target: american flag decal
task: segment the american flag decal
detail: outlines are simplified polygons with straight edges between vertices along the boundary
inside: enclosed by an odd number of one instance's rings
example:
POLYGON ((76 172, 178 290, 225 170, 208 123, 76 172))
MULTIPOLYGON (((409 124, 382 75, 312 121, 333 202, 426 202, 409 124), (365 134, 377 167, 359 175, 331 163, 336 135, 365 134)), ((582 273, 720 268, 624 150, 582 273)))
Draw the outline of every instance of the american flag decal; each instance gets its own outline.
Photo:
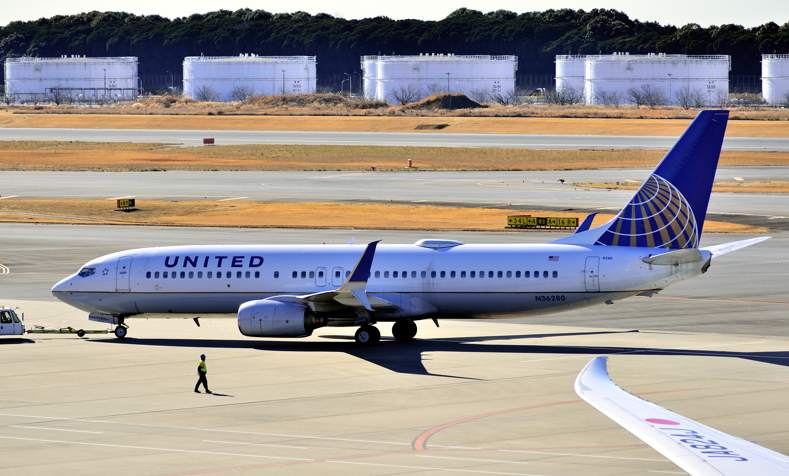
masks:
POLYGON ((551 261, 559 261, 559 256, 555 255, 549 255, 548 260, 551 261))

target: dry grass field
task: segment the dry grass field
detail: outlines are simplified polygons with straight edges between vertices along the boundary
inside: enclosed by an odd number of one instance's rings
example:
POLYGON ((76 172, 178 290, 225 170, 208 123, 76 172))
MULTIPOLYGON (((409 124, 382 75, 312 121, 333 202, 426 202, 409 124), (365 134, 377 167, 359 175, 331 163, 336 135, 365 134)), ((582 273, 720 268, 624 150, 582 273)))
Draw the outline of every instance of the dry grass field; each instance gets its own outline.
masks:
MULTIPOLYGON (((142 225, 231 227, 272 228, 353 228, 370 229, 460 231, 495 231, 505 229, 508 214, 529 214, 537 216, 583 217, 576 213, 534 210, 528 211, 491 208, 471 208, 397 204, 352 204, 328 202, 306 202, 198 201, 145 200, 138 203, 140 210, 133 212, 116 211, 112 200, 54 199, 0 199, 0 222, 142 225)), ((758 233, 766 232, 765 228, 717 221, 706 221, 704 229, 709 232, 758 233)), ((597 216, 595 224, 600 224, 610 219, 612 215, 602 214, 597 216)))
MULTIPOLYGON (((403 170, 410 158, 417 170, 455 171, 460 170, 560 170, 610 168, 652 168, 665 153, 657 150, 548 150, 481 148, 452 148, 274 145, 263 145, 180 147, 152 144, 95 143, 71 142, 0 142, 0 170, 59 170, 128 171, 183 170, 354 170, 403 170)), ((723 152, 721 166, 789 166, 789 152, 747 152, 723 152)))
MULTIPOLYGON (((428 124, 448 124, 440 133, 500 133, 548 135, 626 135, 649 136, 677 136, 684 131, 695 112, 689 112, 684 119, 668 119, 646 115, 633 117, 626 115, 609 118, 589 117, 585 118, 563 117, 509 117, 384 115, 380 116, 292 115, 257 115, 234 113, 192 114, 173 114, 165 112, 138 114, 111 114, 104 108, 90 109, 82 108, 76 111, 47 114, 43 111, 17 110, 0 110, 0 127, 33 128, 70 128, 233 130, 300 131, 324 131, 415 132, 418 126, 428 124)), ((730 120, 727 132, 728 136, 761 137, 789 137, 789 120, 755 120, 730 120)))
MULTIPOLYGON (((721 182, 716 182, 713 187, 713 192, 724 193, 752 193, 761 194, 784 193, 789 193, 789 181, 723 181, 721 182)), ((591 188, 615 190, 635 190, 639 187, 639 183, 623 182, 608 182, 604 183, 576 183, 575 186, 582 188, 591 188)))

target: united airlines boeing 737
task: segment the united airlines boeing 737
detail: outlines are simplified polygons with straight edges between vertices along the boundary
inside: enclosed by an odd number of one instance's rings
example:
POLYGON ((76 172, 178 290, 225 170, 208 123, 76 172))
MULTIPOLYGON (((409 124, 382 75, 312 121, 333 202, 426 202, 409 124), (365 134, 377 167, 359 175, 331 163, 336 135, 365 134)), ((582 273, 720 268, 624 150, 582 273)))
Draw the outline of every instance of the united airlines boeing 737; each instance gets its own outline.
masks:
POLYGON ((241 334, 257 337, 302 337, 323 326, 356 326, 356 342, 372 345, 381 339, 375 323, 392 322, 392 333, 397 341, 411 340, 417 333, 416 319, 492 317, 513 314, 553 312, 608 302, 636 295, 650 295, 671 284, 706 272, 713 258, 767 239, 763 237, 709 247, 699 247, 703 226, 728 117, 728 111, 702 111, 629 202, 610 222, 591 229, 592 216, 588 217, 574 234, 547 244, 470 245, 455 241, 426 239, 410 245, 311 245, 186 246, 136 249, 103 256, 86 263, 77 273, 58 282, 51 290, 57 298, 89 313, 89 319, 114 324, 117 338, 126 337, 129 317, 235 315, 241 334))

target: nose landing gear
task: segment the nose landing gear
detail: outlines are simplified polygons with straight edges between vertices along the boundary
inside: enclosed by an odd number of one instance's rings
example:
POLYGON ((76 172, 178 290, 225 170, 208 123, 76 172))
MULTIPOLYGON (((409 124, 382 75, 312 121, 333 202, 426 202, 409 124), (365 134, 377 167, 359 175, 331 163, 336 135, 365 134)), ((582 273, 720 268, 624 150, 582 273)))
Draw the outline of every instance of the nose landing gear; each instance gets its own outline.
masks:
POLYGON ((122 318, 118 318, 118 324, 116 328, 114 330, 114 335, 119 339, 123 339, 126 337, 128 330, 128 326, 124 324, 124 319, 122 318))

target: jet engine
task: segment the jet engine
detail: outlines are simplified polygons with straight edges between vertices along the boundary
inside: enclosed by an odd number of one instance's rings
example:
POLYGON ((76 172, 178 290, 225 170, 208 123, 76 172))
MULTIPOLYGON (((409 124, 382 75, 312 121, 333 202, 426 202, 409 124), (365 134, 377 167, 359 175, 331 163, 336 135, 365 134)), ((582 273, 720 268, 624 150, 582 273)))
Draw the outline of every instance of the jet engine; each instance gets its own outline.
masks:
POLYGON ((251 337, 305 337, 311 335, 313 329, 327 325, 326 320, 317 316, 307 307, 299 303, 291 302, 285 302, 269 299, 244 302, 239 308, 237 315, 239 331, 244 335, 251 337))

